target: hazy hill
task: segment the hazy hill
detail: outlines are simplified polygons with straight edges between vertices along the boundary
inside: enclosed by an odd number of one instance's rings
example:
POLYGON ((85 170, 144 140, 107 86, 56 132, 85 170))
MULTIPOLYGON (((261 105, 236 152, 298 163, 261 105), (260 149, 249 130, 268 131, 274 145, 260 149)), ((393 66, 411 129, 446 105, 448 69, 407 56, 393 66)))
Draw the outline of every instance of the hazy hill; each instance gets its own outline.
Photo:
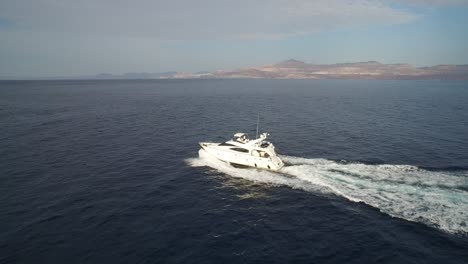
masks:
POLYGON ((439 65, 424 67, 415 67, 409 64, 402 63, 398 64, 385 64, 374 61, 345 63, 329 64, 311 64, 301 61, 293 59, 289 59, 275 64, 241 68, 236 70, 221 70, 213 72, 203 71, 194 73, 170 71, 161 73, 133 72, 118 75, 107 73, 103 73, 91 76, 67 77, 48 78, 51 79, 98 79, 102 80, 107 79, 196 79, 203 78, 207 79, 232 78, 256 78, 279 79, 379 79, 386 80, 397 79, 437 79, 460 80, 468 80, 468 65, 439 65))
POLYGON ((408 64, 383 64, 375 61, 331 64, 310 64, 297 60, 291 59, 274 64, 255 67, 244 68, 232 71, 220 71, 213 73, 213 77, 222 78, 267 78, 290 79, 468 79, 468 65, 439 65, 428 67, 422 67, 418 68, 408 64))

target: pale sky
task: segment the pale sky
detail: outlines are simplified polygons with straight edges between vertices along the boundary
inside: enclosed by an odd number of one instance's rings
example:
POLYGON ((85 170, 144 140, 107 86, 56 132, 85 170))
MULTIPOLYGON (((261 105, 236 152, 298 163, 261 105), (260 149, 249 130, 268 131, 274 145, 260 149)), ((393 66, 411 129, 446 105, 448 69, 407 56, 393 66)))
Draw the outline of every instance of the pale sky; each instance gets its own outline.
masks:
POLYGON ((268 64, 291 58, 313 63, 337 63, 375 60, 384 63, 410 63, 416 66, 425 66, 439 64, 468 64, 468 0, 315 0, 258 0, 254 1, 206 0, 191 1, 185 0, 135 0, 131 1, 115 0, 0 0, 0 78, 17 77, 41 77, 93 75, 98 73, 153 72, 176 71, 194 72, 206 70, 233 69, 241 67, 268 64))

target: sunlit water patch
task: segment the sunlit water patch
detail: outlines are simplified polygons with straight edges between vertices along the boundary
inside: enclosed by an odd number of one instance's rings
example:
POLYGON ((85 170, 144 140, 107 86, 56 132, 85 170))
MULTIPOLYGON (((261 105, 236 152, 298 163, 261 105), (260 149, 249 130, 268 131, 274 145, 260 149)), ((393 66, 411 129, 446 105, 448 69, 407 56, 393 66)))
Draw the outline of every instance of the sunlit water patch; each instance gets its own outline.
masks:
POLYGON ((312 192, 331 193, 341 196, 353 202, 362 202, 374 207, 387 214, 411 221, 419 222, 451 232, 468 234, 468 171, 431 171, 408 165, 372 165, 357 163, 338 162, 324 159, 311 159, 288 156, 280 156, 288 164, 278 172, 250 169, 239 169, 231 166, 210 156, 201 149, 198 158, 187 159, 188 164, 195 167, 208 166, 231 176, 243 178, 251 181, 273 185, 281 185, 312 192))

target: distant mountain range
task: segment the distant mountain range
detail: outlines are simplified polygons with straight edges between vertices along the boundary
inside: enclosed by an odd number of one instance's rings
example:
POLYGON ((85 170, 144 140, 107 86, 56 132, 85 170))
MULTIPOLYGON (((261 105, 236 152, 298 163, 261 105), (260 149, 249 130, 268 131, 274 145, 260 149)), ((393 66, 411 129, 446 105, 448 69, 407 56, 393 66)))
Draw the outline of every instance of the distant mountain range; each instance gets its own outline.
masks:
POLYGON ((77 79, 185 79, 202 78, 211 79, 234 78, 256 78, 279 79, 370 79, 389 80, 400 79, 413 80, 436 79, 459 80, 468 80, 468 65, 439 65, 427 67, 415 67, 409 64, 384 64, 374 61, 349 63, 329 64, 310 64, 298 60, 290 59, 274 64, 252 67, 248 67, 230 71, 221 70, 213 72, 207 72, 207 71, 192 73, 177 72, 173 71, 160 73, 126 73, 121 75, 105 74, 100 74, 92 76, 82 76, 77 79))

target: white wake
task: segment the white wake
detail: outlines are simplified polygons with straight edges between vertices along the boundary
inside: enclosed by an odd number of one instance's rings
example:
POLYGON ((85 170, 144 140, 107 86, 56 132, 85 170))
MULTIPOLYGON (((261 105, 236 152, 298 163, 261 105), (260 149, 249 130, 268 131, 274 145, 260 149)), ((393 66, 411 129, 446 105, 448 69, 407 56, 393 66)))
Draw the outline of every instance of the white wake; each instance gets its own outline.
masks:
POLYGON ((214 158, 200 149, 199 158, 188 159, 187 163, 193 167, 208 166, 228 175, 246 179, 251 181, 276 185, 282 185, 313 192, 332 193, 338 195, 355 202, 362 202, 374 207, 387 214, 407 220, 421 222, 454 233, 461 233, 468 234, 468 171, 430 171, 407 165, 369 165, 358 163, 342 163, 324 159, 310 159, 287 156, 280 156, 288 165, 281 169, 278 173, 267 171, 251 169, 238 169, 214 158))

